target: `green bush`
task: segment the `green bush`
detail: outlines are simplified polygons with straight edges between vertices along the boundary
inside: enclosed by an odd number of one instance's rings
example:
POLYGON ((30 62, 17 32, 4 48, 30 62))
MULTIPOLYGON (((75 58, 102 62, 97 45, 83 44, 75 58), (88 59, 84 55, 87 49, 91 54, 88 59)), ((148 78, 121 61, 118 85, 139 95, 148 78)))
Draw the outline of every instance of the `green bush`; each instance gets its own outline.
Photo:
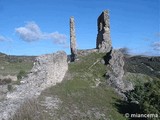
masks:
POLYGON ((147 82, 147 83, 136 86, 134 90, 129 92, 128 94, 127 92, 127 96, 130 101, 138 101, 140 108, 145 113, 151 114, 152 113, 156 114, 160 114, 160 89, 159 91, 160 85, 160 80, 154 80, 151 82, 147 82))
POLYGON ((26 72, 24 70, 20 70, 20 71, 17 76, 17 79, 20 80, 24 77, 26 76, 26 72))

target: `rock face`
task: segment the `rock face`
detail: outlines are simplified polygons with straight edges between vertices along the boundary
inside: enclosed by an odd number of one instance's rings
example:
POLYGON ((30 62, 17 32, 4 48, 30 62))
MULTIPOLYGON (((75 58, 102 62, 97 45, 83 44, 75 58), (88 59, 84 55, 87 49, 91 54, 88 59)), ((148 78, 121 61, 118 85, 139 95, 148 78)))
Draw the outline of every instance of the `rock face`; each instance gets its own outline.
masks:
POLYGON ((109 64, 110 70, 106 73, 106 77, 107 75, 109 79, 109 81, 108 81, 110 85, 114 87, 119 93, 122 93, 129 90, 132 90, 133 88, 132 84, 131 84, 123 79, 124 73, 124 68, 123 70, 124 65, 123 54, 118 50, 112 50, 110 56, 107 57, 110 57, 109 64))
POLYGON ((48 87, 52 86, 62 81, 64 77, 66 72, 68 69, 67 56, 65 52, 64 52, 61 51, 54 54, 50 54, 44 55, 37 57, 33 67, 30 74, 28 74, 28 77, 24 78, 22 81, 21 85, 17 86, 16 90, 10 93, 8 93, 5 101, 0 102, 0 120, 8 120, 10 116, 12 116, 14 113, 19 107, 26 99, 35 98, 39 96, 41 92, 42 91, 48 87))
POLYGON ((70 19, 70 42, 71 56, 71 61, 75 61, 75 60, 77 56, 77 54, 76 41, 75 28, 75 24, 74 19, 72 16, 70 19))
POLYGON ((99 17, 97 23, 98 21, 98 33, 97 37, 96 48, 99 49, 99 52, 106 52, 106 53, 110 51, 112 48, 110 34, 110 22, 109 15, 109 11, 105 10, 106 11, 103 11, 101 15, 99 17))

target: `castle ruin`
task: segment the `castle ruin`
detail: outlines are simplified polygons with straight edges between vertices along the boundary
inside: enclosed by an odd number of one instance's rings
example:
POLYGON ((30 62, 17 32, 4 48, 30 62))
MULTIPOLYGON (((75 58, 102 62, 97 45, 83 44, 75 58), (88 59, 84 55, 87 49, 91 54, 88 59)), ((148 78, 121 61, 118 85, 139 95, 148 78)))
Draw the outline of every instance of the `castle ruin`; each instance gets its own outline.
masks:
POLYGON ((101 52, 105 52, 107 53, 111 51, 112 47, 111 43, 110 30, 110 25, 109 12, 110 11, 106 10, 105 11, 104 10, 100 16, 99 16, 97 21, 98 27, 98 31, 96 45, 96 49, 100 50, 98 51, 101 52))
POLYGON ((111 52, 112 48, 112 46, 110 34, 110 25, 109 12, 110 11, 106 10, 101 13, 101 14, 98 18, 97 23, 98 27, 98 31, 96 43, 96 49, 90 49, 83 51, 85 50, 77 50, 76 46, 76 42, 75 27, 74 17, 71 17, 70 20, 70 45, 71 55, 70 59, 72 59, 69 61, 73 62, 77 59, 77 55, 86 54, 98 51, 101 52, 106 53, 111 52))

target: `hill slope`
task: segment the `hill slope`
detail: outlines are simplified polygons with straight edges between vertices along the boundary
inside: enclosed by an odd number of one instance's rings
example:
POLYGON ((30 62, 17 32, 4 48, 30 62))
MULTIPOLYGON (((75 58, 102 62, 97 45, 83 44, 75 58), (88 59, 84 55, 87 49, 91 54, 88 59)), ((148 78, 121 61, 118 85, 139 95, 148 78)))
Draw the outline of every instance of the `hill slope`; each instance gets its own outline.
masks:
MULTIPOLYGON (((23 106, 18 110, 13 119, 14 120, 30 119, 31 120, 58 120, 56 119, 65 120, 75 120, 73 119, 79 120, 83 119, 84 120, 98 120, 96 119, 105 120, 123 120, 128 119, 123 115, 126 114, 122 111, 129 109, 123 103, 121 98, 107 83, 107 79, 105 75, 110 68, 105 65, 104 60, 105 53, 98 53, 94 52, 85 56, 80 56, 78 61, 69 64, 69 69, 63 81, 55 86, 48 88, 42 92, 38 99, 27 100, 23 106)), ((124 65, 125 73, 125 77, 124 75, 125 80, 129 80, 133 83, 138 84, 146 82, 155 79, 159 79, 160 57, 143 57, 139 56, 127 57, 125 55, 125 67, 124 65)))
POLYGON ((124 68, 125 72, 125 79, 126 79, 132 82, 133 83, 138 84, 147 82, 151 81, 155 79, 160 79, 160 57, 151 57, 137 56, 133 56, 131 57, 125 56, 125 64, 124 68))
POLYGON ((34 60, 35 60, 35 56, 21 56, 7 55, 3 53, 0 53, 0 75, 17 75, 21 69, 22 70, 23 70, 27 72, 30 71, 31 67, 32 68, 34 60))
POLYGON ((131 57, 125 57, 125 65, 124 67, 125 71, 131 72, 134 73, 139 73, 146 74, 150 76, 157 77, 159 76, 160 78, 160 57, 150 57, 138 56, 135 56, 131 57))

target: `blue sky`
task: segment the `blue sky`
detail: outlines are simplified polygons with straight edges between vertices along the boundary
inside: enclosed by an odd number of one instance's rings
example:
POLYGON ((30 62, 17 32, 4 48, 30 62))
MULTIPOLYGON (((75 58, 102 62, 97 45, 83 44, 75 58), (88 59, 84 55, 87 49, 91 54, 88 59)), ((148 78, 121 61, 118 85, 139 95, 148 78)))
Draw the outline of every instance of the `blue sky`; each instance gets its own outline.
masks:
POLYGON ((42 54, 55 52, 59 50, 63 50, 70 54, 69 43, 70 38, 69 33, 69 18, 73 15, 75 19, 76 31, 77 43, 79 49, 84 49, 95 48, 96 43, 97 29, 97 19, 100 14, 104 10, 108 9, 110 12, 111 36, 113 48, 115 49, 125 47, 129 48, 130 52, 133 54, 156 55, 160 55, 160 0, 0 0, 0 52, 2 52, 13 55, 38 55, 42 54))

